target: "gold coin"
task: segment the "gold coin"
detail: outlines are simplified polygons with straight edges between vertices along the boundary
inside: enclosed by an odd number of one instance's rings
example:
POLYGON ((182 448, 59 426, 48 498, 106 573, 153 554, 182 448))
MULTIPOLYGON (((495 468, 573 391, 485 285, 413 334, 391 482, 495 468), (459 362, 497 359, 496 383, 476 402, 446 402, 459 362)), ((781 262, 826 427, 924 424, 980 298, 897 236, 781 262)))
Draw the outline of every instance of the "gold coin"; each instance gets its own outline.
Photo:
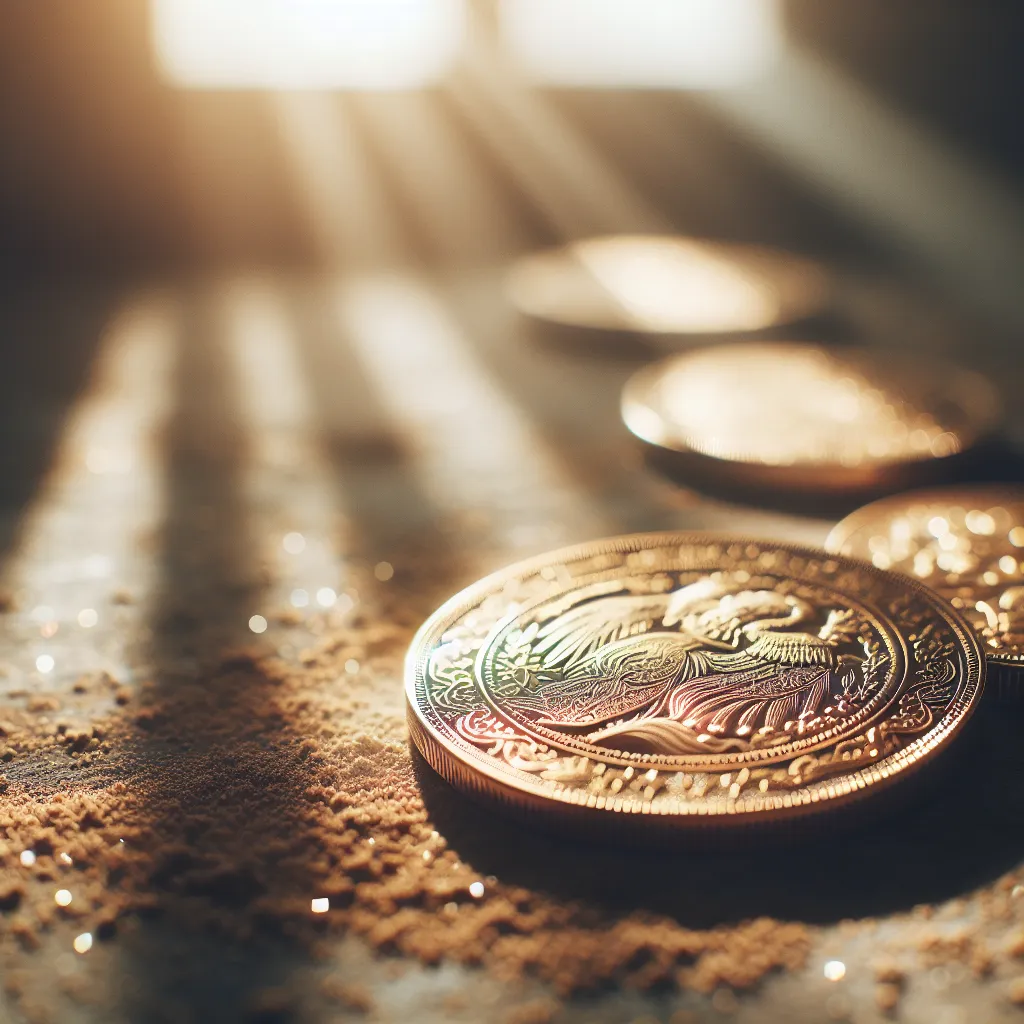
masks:
POLYGON ((790 342, 743 342, 698 349, 655 363, 630 378, 623 392, 621 411, 626 425, 638 438, 672 454, 682 464, 761 487, 818 493, 858 493, 932 479, 949 470, 958 457, 994 433, 1000 419, 999 395, 985 378, 938 358, 854 347, 833 348, 790 342))
POLYGON ((972 714, 983 685, 984 664, 977 637, 950 604, 921 584, 862 562, 813 550, 699 534, 639 534, 599 541, 543 555, 494 574, 452 598, 425 623, 411 645, 405 670, 411 738, 434 770, 463 790, 575 825, 672 832, 774 823, 845 807, 901 781, 948 748, 972 714))
POLYGON ((527 256, 513 266, 506 282, 512 304, 528 315, 564 325, 652 334, 708 334, 755 331, 809 317, 827 305, 830 287, 828 277, 817 263, 779 250, 672 236, 623 235, 591 238, 527 256))
POLYGON ((825 544, 828 550, 871 560, 878 568, 897 570, 917 577, 952 603, 978 631, 989 666, 988 679, 1003 694, 1020 694, 1024 680, 1024 488, 965 486, 900 494, 871 504, 847 516, 832 530, 825 544))

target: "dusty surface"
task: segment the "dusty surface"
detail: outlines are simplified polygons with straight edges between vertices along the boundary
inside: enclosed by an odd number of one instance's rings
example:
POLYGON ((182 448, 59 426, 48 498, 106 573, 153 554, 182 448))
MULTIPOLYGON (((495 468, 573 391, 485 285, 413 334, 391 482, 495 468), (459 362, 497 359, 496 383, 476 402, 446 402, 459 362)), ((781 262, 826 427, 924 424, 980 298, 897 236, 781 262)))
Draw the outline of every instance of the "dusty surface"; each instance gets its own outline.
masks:
MULTIPOLYGON (((714 854, 591 847, 521 827, 454 794, 408 752, 401 662, 414 630, 439 601, 488 570, 552 546, 632 529, 708 528, 820 543, 831 522, 718 503, 672 485, 644 466, 615 417, 618 387, 637 361, 589 357, 538 345, 501 304, 493 276, 435 280, 397 272, 380 277, 283 283, 244 279, 202 289, 168 288, 97 302, 69 318, 96 346, 90 367, 63 364, 59 331, 18 369, 24 392, 3 415, 21 428, 23 466, 11 464, 5 493, 3 611, 0 621, 0 932, 1 1020, 135 1021, 490 1020, 534 1024, 562 1021, 1011 1020, 1024 1000, 1024 816, 1018 709, 988 707, 947 777, 886 818, 776 848, 758 843, 714 854)), ((46 300, 18 299, 37 331, 46 300)))

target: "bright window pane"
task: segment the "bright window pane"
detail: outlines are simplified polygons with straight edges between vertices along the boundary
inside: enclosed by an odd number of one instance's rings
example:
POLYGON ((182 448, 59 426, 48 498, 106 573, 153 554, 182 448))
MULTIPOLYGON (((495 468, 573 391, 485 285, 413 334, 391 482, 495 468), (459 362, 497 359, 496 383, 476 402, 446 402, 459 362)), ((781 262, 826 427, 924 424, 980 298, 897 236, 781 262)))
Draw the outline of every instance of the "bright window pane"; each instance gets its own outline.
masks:
POLYGON ((773 63, 781 42, 776 0, 501 0, 499 11, 504 44, 524 71, 537 81, 559 85, 640 88, 720 89, 756 78, 773 63))
POLYGON ((320 89, 407 89, 429 84, 445 74, 461 46, 464 29, 464 0, 151 0, 153 44, 160 71, 172 84, 193 88, 320 89))

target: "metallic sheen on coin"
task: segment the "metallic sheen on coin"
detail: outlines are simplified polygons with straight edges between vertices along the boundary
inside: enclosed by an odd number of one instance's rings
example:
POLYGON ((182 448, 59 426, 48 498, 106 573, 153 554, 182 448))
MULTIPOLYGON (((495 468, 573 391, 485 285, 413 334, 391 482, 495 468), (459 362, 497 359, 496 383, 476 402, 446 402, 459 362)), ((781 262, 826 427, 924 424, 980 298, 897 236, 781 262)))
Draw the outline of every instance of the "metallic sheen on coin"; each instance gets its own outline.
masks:
POLYGON ((982 690, 984 665, 977 636, 949 603, 920 584, 862 562, 808 549, 701 534, 638 534, 604 540, 543 555, 492 575, 452 598, 427 621, 414 640, 405 665, 410 736, 434 770, 460 789, 584 828, 610 823, 620 836, 632 830, 679 831, 775 823, 845 807, 897 783, 942 753, 966 725, 982 690))
POLYGON ((934 357, 856 347, 827 347, 803 343, 745 342, 703 348, 668 358, 643 369, 627 382, 620 405, 625 424, 638 438, 675 457, 681 465, 758 487, 815 493, 854 494, 933 480, 943 474, 967 450, 992 436, 1000 422, 999 396, 986 378, 934 357))
POLYGON ((542 320, 578 327, 649 334, 711 334, 754 331, 807 318, 827 304, 830 286, 828 276, 817 263, 780 250, 673 236, 620 235, 591 238, 527 256, 512 266, 507 279, 508 296, 520 311, 542 320))
POLYGON ((828 550, 871 560, 879 568, 897 570, 917 577, 950 601, 979 632, 988 663, 988 679, 1000 694, 1024 695, 1024 489, 1001 486, 965 486, 900 494, 871 504, 847 516, 832 530, 825 544, 828 550))

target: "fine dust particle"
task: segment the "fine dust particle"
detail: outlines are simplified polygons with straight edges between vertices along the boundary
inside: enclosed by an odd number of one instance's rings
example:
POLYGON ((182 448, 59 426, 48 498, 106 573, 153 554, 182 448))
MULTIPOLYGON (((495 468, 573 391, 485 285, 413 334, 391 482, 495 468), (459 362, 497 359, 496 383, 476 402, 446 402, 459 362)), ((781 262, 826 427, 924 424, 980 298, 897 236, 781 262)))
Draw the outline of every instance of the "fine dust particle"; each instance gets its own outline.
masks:
POLYGON ((898 1006, 902 993, 902 989, 900 985, 893 983, 882 983, 875 986, 875 1002, 878 1009, 884 1013, 893 1013, 898 1006))
POLYGON ((711 998, 711 1003, 714 1010, 723 1015, 729 1015, 735 1013, 738 1008, 738 1001, 733 992, 726 988, 715 990, 711 998))
POLYGON ((694 1011, 688 1010, 677 1010, 669 1017, 668 1024, 699 1024, 699 1020, 698 1016, 694 1011))
POLYGON ((367 986, 356 983, 346 982, 333 975, 328 975, 322 981, 320 987, 322 994, 349 1010, 364 1014, 370 1013, 374 1008, 375 1003, 371 992, 367 986))
POLYGON ((666 914, 616 911, 483 876, 428 816, 409 752, 400 679, 402 658, 416 620, 402 626, 356 623, 324 633, 299 665, 244 649, 224 655, 218 665, 163 685, 143 686, 127 710, 85 727, 57 729, 39 718, 19 723, 5 741, 18 756, 45 756, 55 767, 44 776, 25 772, 0 809, 0 840, 10 851, 36 850, 42 875, 28 878, 13 854, 0 860, 0 927, 30 949, 50 924, 58 850, 74 861, 76 921, 101 941, 116 932, 119 918, 159 912, 182 928, 207 928, 243 940, 268 919, 312 949, 328 932, 360 935, 381 953, 395 953, 431 964, 447 960, 482 966, 504 979, 538 977, 561 995, 620 983, 639 988, 670 985, 713 993, 724 1003, 771 972, 802 967, 812 935, 806 926, 760 919, 705 930, 688 928, 666 914), (360 675, 344 687, 336 683, 353 657, 360 661, 360 675), (311 893, 330 902, 331 914, 310 914, 311 893), (178 752, 154 766, 149 750, 178 752))
POLYGON ((904 985, 906 978, 906 972, 899 964, 894 961, 882 961, 876 965, 874 970, 875 980, 879 983, 885 984, 904 985))
POLYGON ((539 998, 524 1003, 512 1009, 504 1019, 506 1024, 550 1024, 555 1018, 562 1005, 557 1001, 545 998, 539 998))
POLYGON ((981 936, 968 931, 963 931, 945 935, 931 933, 924 935, 918 942, 917 947, 922 964, 926 967, 935 967, 953 963, 965 963, 976 977, 984 977, 992 973, 995 963, 981 936))
POLYGON ((244 1019, 247 1024, 281 1024, 293 1018, 296 1007, 295 1001, 292 996, 286 989, 273 987, 258 991, 250 998, 245 1009, 244 1019))
MULTIPOLYGON (((68 691, 59 723, 38 712, 7 711, 3 748, 10 785, 0 809, 0 938, 3 949, 33 950, 59 922, 52 893, 63 884, 74 890, 75 931, 107 940, 123 919, 159 913, 177 927, 245 939, 269 924, 313 950, 329 935, 357 934, 377 950, 432 964, 447 961, 482 967, 503 980, 539 979, 561 995, 616 986, 689 989, 710 995, 722 1014, 736 1010, 737 996, 771 973, 803 968, 815 933, 809 926, 761 918, 709 928, 688 928, 670 914, 610 907, 596 899, 560 897, 555 886, 504 878, 485 837, 471 850, 446 826, 444 794, 425 802, 408 745, 401 680, 404 651, 421 617, 405 593, 373 614, 356 611, 341 626, 324 624, 294 662, 244 648, 162 679, 158 674, 131 691, 111 678, 109 691, 129 705, 96 722, 68 691), (310 913, 313 898, 329 900, 330 914, 310 913), (21 851, 33 851, 38 859, 28 868, 18 862, 21 851), (12 771, 22 763, 46 765, 46 771, 12 771), (63 851, 74 861, 73 877, 59 857, 63 851)), ((915 947, 924 966, 959 962, 985 974, 994 962, 979 935, 927 933, 915 947)), ((328 975, 322 993, 352 1012, 375 1013, 368 990, 328 975)), ((903 976, 879 966, 874 975, 881 1009, 897 1006, 903 976)), ((280 992, 268 989, 250 1008, 249 1021, 281 1019, 291 1004, 273 1005, 280 992)), ((559 1003, 540 999, 517 1007, 519 1024, 553 1019, 559 1003)), ((18 964, 0 958, 0 977, 17 979, 18 964)), ((910 918, 917 929, 937 927, 922 911, 910 918)), ((998 891, 1005 905, 1015 890, 1009 881, 998 891)), ((1007 913, 993 898, 990 915, 1007 913)))
POLYGON ((1010 1001, 1016 1005, 1024 1006, 1024 978, 1016 978, 1010 982, 1007 994, 1010 1001))

